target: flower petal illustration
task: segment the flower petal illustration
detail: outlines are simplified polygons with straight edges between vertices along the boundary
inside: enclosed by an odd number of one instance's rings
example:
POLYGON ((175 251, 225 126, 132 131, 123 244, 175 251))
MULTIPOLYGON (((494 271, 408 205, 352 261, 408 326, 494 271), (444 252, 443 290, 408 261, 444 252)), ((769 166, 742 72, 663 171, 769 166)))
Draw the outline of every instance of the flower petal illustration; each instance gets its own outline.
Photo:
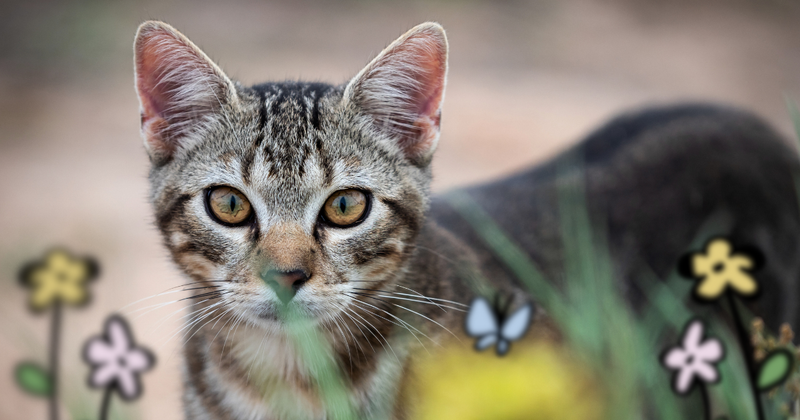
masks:
POLYGON ((140 349, 133 349, 126 354, 124 360, 125 360, 124 364, 129 368, 134 371, 140 371, 148 368, 151 362, 151 356, 146 352, 140 349))
POLYGON ((685 363, 687 356, 687 352, 680 348, 674 348, 670 351, 669 351, 664 361, 666 366, 674 369, 678 369, 682 367, 685 363))
POLYGON ((133 370, 122 370, 117 377, 119 391, 122 397, 129 400, 137 397, 140 392, 140 387, 138 379, 133 370))
POLYGON ((149 351, 136 345, 126 322, 120 316, 112 315, 106 320, 103 334, 89 339, 84 346, 84 359, 92 368, 89 380, 90 386, 97 388, 106 388, 111 387, 119 392, 120 396, 127 400, 136 399, 141 393, 142 389, 139 374, 150 369, 154 365, 155 359, 149 351))
POLYGON ((723 355, 723 351, 721 343, 718 340, 712 339, 706 341, 701 345, 697 347, 696 352, 698 358, 702 360, 711 361, 716 361, 720 359, 723 355))
POLYGON ((714 238, 707 243, 703 251, 689 254, 681 259, 681 274, 687 277, 694 278, 697 282, 694 292, 695 297, 702 300, 714 300, 718 298, 729 289, 743 296, 751 296, 758 292, 758 284, 752 276, 751 271, 757 268, 757 260, 761 259, 759 251, 751 248, 746 251, 736 251, 731 243, 726 238, 714 238))
POLYGON ((98 271, 96 263, 91 258, 80 258, 74 257, 65 250, 57 249, 46 254, 44 258, 29 264, 23 268, 20 274, 20 279, 23 285, 31 289, 29 302, 31 309, 38 312, 46 309, 58 301, 77 306, 85 304, 89 298, 87 283, 95 277, 98 271))
POLYGON ((99 338, 93 338, 86 344, 87 358, 96 362, 108 362, 113 360, 116 356, 113 347, 106 342, 99 338))
POLYGON ((699 362, 696 362, 691 368, 693 374, 694 374, 702 379, 706 382, 714 382, 718 377, 718 373, 716 369, 712 365, 699 362))
POLYGON ((694 355, 697 351, 699 347, 702 338, 703 328, 701 323, 697 322, 692 322, 689 326, 684 335, 682 342, 684 351, 689 354, 694 355))
POLYGON ((675 371, 673 389, 679 394, 685 394, 689 392, 695 380, 701 380, 705 382, 716 382, 720 377, 715 365, 724 358, 724 349, 721 342, 715 338, 703 339, 704 329, 703 323, 696 319, 687 323, 681 338, 681 345, 670 348, 662 355, 662 364, 670 370, 675 371))
POLYGON ((127 329, 119 318, 113 318, 108 322, 107 331, 111 345, 115 353, 119 355, 123 355, 128 350, 130 346, 127 329))
POLYGON ((119 370, 117 364, 113 363, 109 363, 100 366, 91 373, 90 383, 92 387, 101 388, 109 386, 119 374, 119 370))
POLYGON ((681 394, 688 392, 692 384, 694 378, 694 374, 693 370, 684 368, 679 371, 676 379, 675 386, 676 391, 681 394))

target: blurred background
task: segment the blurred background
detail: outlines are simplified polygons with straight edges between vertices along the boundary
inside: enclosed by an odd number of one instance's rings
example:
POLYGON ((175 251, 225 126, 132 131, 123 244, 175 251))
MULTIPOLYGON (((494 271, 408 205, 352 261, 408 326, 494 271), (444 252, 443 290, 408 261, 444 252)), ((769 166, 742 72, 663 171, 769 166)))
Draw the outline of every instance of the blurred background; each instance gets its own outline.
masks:
POLYGON ((370 1, 287 1, 283 2, 170 0, 134 2, 32 0, 0 3, 0 189, 9 200, 0 204, 0 419, 45 419, 46 401, 23 394, 12 381, 14 366, 23 359, 46 363, 49 317, 27 313, 27 291, 17 284, 17 271, 24 262, 41 257, 51 245, 65 245, 77 253, 96 256, 102 267, 101 277, 90 286, 94 301, 87 309, 65 310, 61 382, 64 403, 72 413, 88 410, 85 418, 94 418, 101 394, 84 386, 88 369, 79 358, 83 340, 100 332, 105 314, 119 310, 131 320, 137 341, 157 352, 158 367, 144 376, 144 398, 123 410, 127 417, 180 419, 180 302, 145 314, 143 307, 169 298, 125 306, 185 283, 167 257, 152 221, 146 177, 149 164, 139 136, 138 104, 133 87, 131 43, 138 23, 148 19, 166 20, 188 36, 233 77, 246 84, 278 79, 298 79, 345 82, 392 40, 417 23, 435 19, 447 29, 451 54, 441 142, 434 164, 435 191, 500 176, 547 159, 617 113, 644 105, 690 100, 715 101, 744 107, 759 113, 789 137, 793 131, 783 98, 800 98, 800 4, 791 0, 659 1, 592 0, 474 1, 436 0, 408 2, 370 1))

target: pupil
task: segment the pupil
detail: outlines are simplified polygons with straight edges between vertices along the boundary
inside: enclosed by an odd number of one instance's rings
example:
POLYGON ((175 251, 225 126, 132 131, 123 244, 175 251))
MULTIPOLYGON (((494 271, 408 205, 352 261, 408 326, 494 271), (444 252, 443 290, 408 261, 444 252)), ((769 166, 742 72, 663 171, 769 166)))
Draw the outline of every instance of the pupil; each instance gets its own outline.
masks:
POLYGON ((343 197, 341 197, 339 202, 339 206, 341 213, 345 213, 346 209, 346 199, 343 197))
POLYGON ((232 213, 235 209, 236 201, 235 196, 231 195, 230 201, 229 204, 230 210, 232 213))

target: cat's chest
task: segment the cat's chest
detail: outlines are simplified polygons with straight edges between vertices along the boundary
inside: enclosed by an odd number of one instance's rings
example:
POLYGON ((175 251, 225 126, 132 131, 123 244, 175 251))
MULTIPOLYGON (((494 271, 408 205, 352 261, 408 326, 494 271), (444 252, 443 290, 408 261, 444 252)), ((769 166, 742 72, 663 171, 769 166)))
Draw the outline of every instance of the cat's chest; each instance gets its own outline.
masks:
MULTIPOLYGON (((236 369, 231 369, 230 365, 217 364, 213 368, 223 381, 222 386, 233 409, 250 413, 261 412, 268 418, 323 418, 325 414, 323 408, 327 403, 321 400, 320 386, 330 386, 320 382, 320 372, 313 372, 294 343, 285 336, 267 333, 253 328, 236 332, 235 342, 230 347, 228 357, 235 361, 236 369)), ((398 343, 393 354, 378 350, 376 365, 356 385, 349 381, 343 365, 338 373, 342 376, 339 382, 343 396, 354 405, 354 409, 362 413, 393 406, 382 400, 388 395, 393 395, 401 374, 406 352, 398 343)))
POLYGON ((249 328, 235 334, 234 343, 231 348, 231 354, 241 367, 246 369, 249 380, 255 383, 273 378, 295 383, 305 382, 308 378, 308 367, 301 358, 299 352, 286 336, 278 333, 261 331, 253 328, 249 328))

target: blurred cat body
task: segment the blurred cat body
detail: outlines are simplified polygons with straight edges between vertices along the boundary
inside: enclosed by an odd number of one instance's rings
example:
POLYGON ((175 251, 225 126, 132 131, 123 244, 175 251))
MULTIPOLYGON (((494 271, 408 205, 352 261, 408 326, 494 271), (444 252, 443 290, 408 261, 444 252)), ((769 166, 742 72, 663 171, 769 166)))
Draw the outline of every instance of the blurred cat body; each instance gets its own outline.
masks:
MULTIPOLYGON (((152 164, 150 176, 157 225, 175 262, 197 285, 188 341, 184 347, 184 402, 186 419, 255 419, 324 418, 328 415, 311 372, 286 332, 280 309, 289 306, 315 322, 330 345, 359 418, 408 418, 408 373, 414 352, 463 325, 462 303, 468 303, 474 294, 458 274, 458 265, 477 266, 503 294, 515 296, 515 306, 527 299, 523 287, 446 201, 430 197, 431 159, 437 144, 447 71, 447 39, 437 23, 420 24, 391 44, 345 86, 296 82, 269 83, 245 87, 229 79, 206 55, 175 29, 159 21, 142 24, 135 42, 136 83, 141 105, 142 132, 152 164), (362 218, 345 226, 331 223, 323 208, 341 191, 355 191, 364 201, 362 218), (209 200, 218 188, 234 189, 230 200, 246 200, 248 217, 231 224, 220 220, 209 200)), ((584 155, 588 204, 595 212, 608 216, 609 244, 625 292, 635 301, 637 290, 628 286, 644 263, 660 274, 667 273, 704 221, 716 210, 727 209, 735 227, 734 236, 769 250, 774 274, 766 273, 764 293, 769 299, 798 294, 794 285, 779 280, 797 272, 798 211, 790 173, 798 167, 795 156, 771 129, 748 113, 721 107, 694 105, 646 111, 615 120, 570 152, 584 155)), ((556 199, 559 160, 507 179, 467 190, 527 252, 549 278, 559 278, 562 268, 556 199)), ((767 322, 796 319, 792 305, 771 305, 767 322)))

